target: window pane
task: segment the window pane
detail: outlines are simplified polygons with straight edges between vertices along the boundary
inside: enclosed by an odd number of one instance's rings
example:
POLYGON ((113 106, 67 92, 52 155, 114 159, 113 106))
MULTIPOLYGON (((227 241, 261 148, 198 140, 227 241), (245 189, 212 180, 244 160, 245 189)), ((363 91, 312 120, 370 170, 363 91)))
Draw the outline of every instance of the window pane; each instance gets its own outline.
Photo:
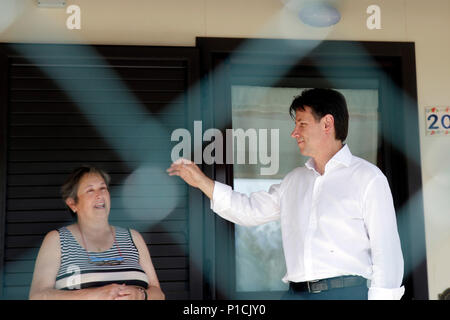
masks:
MULTIPOLYGON (((237 154, 243 149, 234 148, 234 190, 248 194, 255 191, 270 189, 270 185, 280 182, 285 175, 298 166, 303 166, 307 158, 301 155, 295 140, 290 137, 294 124, 289 114, 289 107, 294 97, 304 89, 296 88, 279 88, 248 86, 232 86, 232 123, 233 129, 241 128, 245 131, 254 128, 258 133, 260 129, 279 129, 279 142, 271 141, 269 133, 267 138, 268 144, 268 155, 272 152, 271 144, 278 143, 279 149, 278 155, 271 155, 272 160, 279 162, 279 171, 272 175, 261 175, 261 169, 269 166, 261 163, 256 149, 257 164, 249 164, 249 145, 245 144, 245 164, 236 164, 237 154)), ((251 291, 262 291, 285 290, 289 287, 280 280, 286 273, 285 261, 282 249, 280 223, 276 221, 256 227, 246 227, 235 225, 236 266, 236 290, 240 292, 251 291)), ((376 164, 378 144, 378 90, 372 89, 343 89, 339 90, 346 98, 350 115, 349 132, 346 142, 353 154, 376 164)))

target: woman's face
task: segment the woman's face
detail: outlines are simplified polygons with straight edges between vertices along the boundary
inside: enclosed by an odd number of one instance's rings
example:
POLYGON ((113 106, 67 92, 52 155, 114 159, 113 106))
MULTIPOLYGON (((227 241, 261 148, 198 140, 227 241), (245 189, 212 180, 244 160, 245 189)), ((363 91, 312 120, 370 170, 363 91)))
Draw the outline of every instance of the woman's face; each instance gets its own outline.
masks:
POLYGON ((110 209, 110 195, 106 184, 103 178, 97 174, 85 174, 80 180, 77 193, 78 201, 71 201, 69 205, 73 211, 77 213, 78 216, 93 217, 97 217, 100 215, 108 216, 110 209))

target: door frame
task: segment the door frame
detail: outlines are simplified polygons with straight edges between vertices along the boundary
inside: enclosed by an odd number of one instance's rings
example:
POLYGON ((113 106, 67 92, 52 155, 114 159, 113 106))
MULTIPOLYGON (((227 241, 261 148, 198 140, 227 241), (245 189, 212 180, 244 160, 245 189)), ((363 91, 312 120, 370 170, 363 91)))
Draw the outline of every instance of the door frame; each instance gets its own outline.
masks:
MULTIPOLYGON (((204 107, 208 112, 209 125, 224 131, 231 128, 231 92, 233 64, 275 67, 282 65, 284 60, 295 59, 293 67, 285 71, 280 82, 285 81, 295 75, 295 69, 303 68, 305 74, 316 78, 324 77, 323 66, 330 70, 334 68, 363 69, 368 68, 379 73, 380 89, 380 107, 382 111, 382 132, 389 137, 382 142, 382 157, 379 162, 389 181, 392 191, 398 219, 402 219, 400 232, 406 271, 404 278, 405 292, 404 299, 428 299, 428 290, 421 169, 420 160, 418 114, 415 57, 415 45, 411 42, 319 41, 307 40, 225 38, 198 37, 196 43, 200 50, 201 74, 206 83, 202 92, 204 107), (414 196, 414 205, 408 200, 414 196), (389 114, 383 111, 389 110, 389 114)), ((261 298, 278 299, 279 293, 263 292, 256 294, 238 294, 235 289, 235 270, 234 225, 215 215, 205 214, 205 225, 209 226, 205 235, 205 243, 214 243, 205 252, 205 259, 212 262, 210 278, 214 283, 209 289, 209 295, 215 299, 246 299, 261 298)), ((233 165, 217 164, 206 172, 211 178, 232 186, 233 178, 233 165)), ((329 87, 334 87, 331 79, 329 87)))

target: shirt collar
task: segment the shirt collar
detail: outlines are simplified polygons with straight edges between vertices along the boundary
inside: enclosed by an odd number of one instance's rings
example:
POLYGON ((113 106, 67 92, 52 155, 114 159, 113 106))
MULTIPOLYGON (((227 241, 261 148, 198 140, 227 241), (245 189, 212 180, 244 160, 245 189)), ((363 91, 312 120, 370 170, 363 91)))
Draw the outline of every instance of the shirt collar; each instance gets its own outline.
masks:
POLYGON ((349 167, 351 163, 352 158, 352 154, 347 144, 345 144, 330 160, 329 162, 332 161, 340 163, 347 167, 349 167))
MULTIPOLYGON (((331 163, 335 162, 340 163, 347 167, 349 167, 351 163, 352 155, 349 148, 347 144, 345 144, 327 163, 325 167, 326 168, 331 163)), ((309 158, 305 165, 308 169, 315 170, 315 163, 313 158, 309 158)))
POLYGON ((305 164, 306 167, 311 170, 315 170, 315 164, 313 158, 309 158, 305 164))

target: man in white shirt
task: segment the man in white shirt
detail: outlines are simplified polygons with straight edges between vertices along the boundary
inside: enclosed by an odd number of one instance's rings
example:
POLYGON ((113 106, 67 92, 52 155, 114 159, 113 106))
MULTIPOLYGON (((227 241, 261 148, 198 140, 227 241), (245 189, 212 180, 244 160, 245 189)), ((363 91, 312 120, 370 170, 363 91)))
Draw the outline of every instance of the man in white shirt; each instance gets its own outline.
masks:
POLYGON ((229 221, 246 226, 258 225, 280 218, 284 253, 286 261, 287 272, 282 280, 290 283, 288 298, 297 299, 401 299, 405 288, 401 286, 403 275, 403 260, 391 192, 386 177, 376 166, 351 154, 348 146, 344 144, 348 130, 348 112, 345 99, 339 92, 329 89, 310 89, 295 98, 290 107, 291 116, 295 119, 295 127, 291 135, 297 142, 302 154, 310 157, 305 166, 294 169, 278 184, 271 186, 268 192, 262 191, 253 193, 249 196, 233 191, 229 186, 210 179, 193 163, 184 159, 174 162, 168 170, 169 175, 178 175, 190 185, 201 189, 211 200, 212 210, 229 221))

